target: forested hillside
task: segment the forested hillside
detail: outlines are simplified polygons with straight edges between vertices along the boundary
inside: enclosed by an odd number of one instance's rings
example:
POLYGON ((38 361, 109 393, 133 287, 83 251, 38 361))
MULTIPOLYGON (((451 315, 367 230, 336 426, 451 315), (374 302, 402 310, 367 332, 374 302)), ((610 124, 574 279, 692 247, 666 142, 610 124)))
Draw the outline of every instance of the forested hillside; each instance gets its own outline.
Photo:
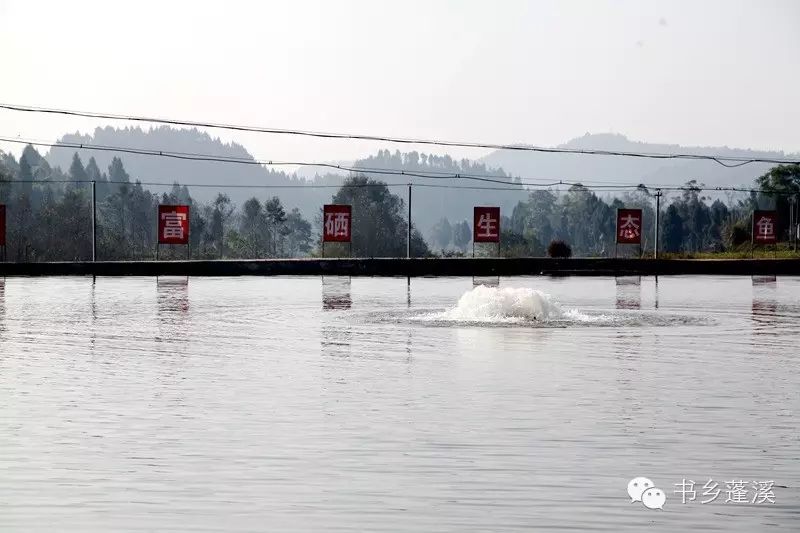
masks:
MULTIPOLYGON (((235 164, 209 161, 194 161, 119 152, 80 149, 76 151, 83 161, 94 158, 99 168, 107 168, 115 156, 124 160, 127 171, 132 177, 146 183, 163 183, 166 191, 174 182, 211 186, 192 188, 193 197, 202 202, 212 201, 218 193, 226 193, 234 204, 240 205, 252 196, 279 196, 284 204, 291 208, 297 207, 304 216, 311 217, 324 203, 329 202, 335 189, 347 177, 347 173, 325 172, 323 167, 315 167, 320 173, 310 180, 279 170, 271 170, 258 165, 235 164), (269 189, 242 188, 251 185, 264 185, 279 188, 269 189)), ((503 188, 503 183, 486 183, 465 178, 440 180, 436 173, 480 175, 490 174, 518 189, 504 171, 481 162, 457 161, 447 156, 428 155, 423 153, 382 150, 372 156, 355 162, 352 166, 365 169, 364 174, 397 186, 390 187, 394 193, 406 196, 408 182, 417 185, 412 203, 415 224, 426 235, 439 218, 462 219, 470 217, 472 206, 482 204, 499 205, 509 212, 524 195, 516 191, 492 190, 491 186, 503 188), (428 178, 409 176, 395 176, 366 171, 369 167, 431 174, 428 178), (482 190, 464 189, 455 190, 450 187, 490 187, 482 190)), ((163 126, 147 130, 139 128, 97 128, 92 135, 69 134, 62 137, 61 142, 200 154, 252 160, 253 156, 242 146, 236 143, 228 144, 195 129, 177 129, 163 126)), ((45 155, 50 167, 69 168, 75 149, 53 148, 45 155)))
MULTIPOLYGON (((573 154, 560 154, 510 151, 494 151, 482 159, 488 166, 499 167, 524 179, 537 178, 571 181, 579 181, 585 184, 634 183, 644 183, 650 185, 681 185, 692 179, 710 186, 735 186, 752 184, 754 179, 768 171, 771 165, 755 163, 733 168, 729 168, 709 160, 659 159, 573 154)), ((637 142, 618 134, 587 134, 556 147, 565 149, 618 151, 655 154, 673 154, 716 155, 742 157, 784 158, 789 155, 782 152, 757 151, 724 147, 698 147, 637 142)))
MULTIPOLYGON (((253 165, 188 161, 151 156, 55 148, 44 158, 29 145, 19 159, 0 153, 0 203, 8 204, 9 260, 86 260, 90 254, 90 189, 87 181, 98 182, 98 245, 102 259, 151 258, 154 248, 154 211, 157 203, 191 203, 192 248, 194 257, 293 257, 317 253, 321 205, 334 201, 354 204, 355 250, 356 254, 405 256, 408 184, 412 183, 412 220, 415 231, 412 248, 417 256, 431 252, 467 253, 471 242, 473 205, 500 205, 503 221, 501 254, 508 255, 543 255, 550 240, 564 240, 580 256, 602 256, 614 253, 615 209, 636 206, 644 210, 644 250, 652 249, 656 191, 651 184, 617 189, 594 188, 595 181, 553 188, 524 186, 507 172, 484 161, 455 160, 448 156, 384 150, 352 164, 362 172, 317 175, 311 180, 253 165)), ((787 239, 790 205, 800 192, 800 168, 780 165, 742 183, 766 192, 724 197, 720 193, 708 194, 701 179, 688 179, 661 199, 660 249, 674 253, 732 249, 749 243, 749 218, 754 208, 779 210, 779 238, 787 239)), ((253 159, 241 145, 224 143, 202 132, 162 127, 147 131, 139 129, 98 129, 93 136, 65 136, 65 140, 101 145, 156 149, 253 159)), ((628 170, 617 182, 628 180, 649 164, 637 159, 613 158, 616 168, 628 170)), ((615 138, 609 149, 632 149, 624 138, 615 138)), ((610 168, 611 158, 597 156, 597 168, 610 168)), ((683 163, 655 161, 667 170, 683 163)), ((561 154, 557 158, 590 157, 561 154)), ((749 165, 738 172, 753 173, 749 165)), ((535 159, 543 154, 520 154, 535 159)))

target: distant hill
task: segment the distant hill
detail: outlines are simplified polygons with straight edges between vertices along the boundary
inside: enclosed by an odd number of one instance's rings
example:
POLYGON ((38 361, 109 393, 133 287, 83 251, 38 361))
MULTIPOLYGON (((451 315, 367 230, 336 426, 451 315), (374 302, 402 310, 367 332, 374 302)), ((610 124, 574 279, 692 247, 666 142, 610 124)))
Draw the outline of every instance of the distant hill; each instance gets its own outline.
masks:
MULTIPOLYGON (((406 199, 408 182, 415 185, 412 201, 414 224, 428 237, 435 222, 444 217, 454 222, 471 219, 473 205, 499 205, 504 215, 510 215, 515 205, 528 195, 516 182, 516 178, 544 178, 554 180, 579 181, 587 185, 617 183, 643 183, 647 185, 681 185, 692 179, 710 186, 753 185, 753 179, 767 171, 771 165, 751 164, 736 168, 726 168, 711 161, 661 160, 622 157, 506 151, 496 151, 477 161, 452 159, 448 156, 428 155, 423 153, 382 150, 369 157, 347 164, 355 167, 497 176, 502 183, 489 183, 460 178, 437 179, 368 173, 371 177, 396 184, 391 191, 406 199), (452 187, 473 187, 458 190, 452 187)), ((306 217, 314 220, 322 204, 329 202, 348 173, 320 167, 305 167, 293 172, 272 171, 256 165, 193 161, 82 149, 78 151, 85 164, 92 155, 104 172, 115 154, 119 156, 132 179, 169 185, 175 182, 200 184, 208 187, 189 187, 192 196, 202 202, 209 202, 220 192, 226 193, 239 205, 252 196, 262 199, 278 195, 288 210, 297 206, 306 217), (267 185, 276 188, 245 188, 241 185, 267 185), (310 184, 327 185, 319 188, 305 187, 310 184)), ((179 129, 164 126, 151 129, 98 127, 91 135, 69 134, 62 137, 61 142, 127 147, 253 159, 250 153, 239 143, 227 143, 195 129, 179 129)), ((722 147, 686 147, 635 142, 616 134, 588 134, 559 146, 563 148, 610 150, 655 153, 717 154, 750 157, 788 157, 781 152, 760 152, 722 147)), ((68 170, 75 149, 52 148, 46 156, 49 165, 68 170)))
MULTIPOLYGON (((251 165, 176 159, 146 155, 81 149, 77 150, 85 165, 90 157, 95 157, 99 168, 105 172, 115 154, 120 157, 131 179, 170 185, 174 182, 200 184, 208 187, 189 187, 191 196, 202 202, 209 202, 220 192, 226 193, 239 205, 252 196, 260 198, 277 195, 288 209, 298 207, 306 217, 313 219, 323 204, 329 202, 348 173, 325 167, 304 167, 293 173, 268 170, 258 165, 251 165), (241 188, 236 186, 256 184, 273 186, 277 188, 241 188), (312 184, 327 186, 323 188, 305 187, 312 184)), ((526 193, 508 177, 507 181, 518 190, 507 191, 463 189, 456 193, 447 186, 502 186, 502 184, 488 184, 462 179, 430 179, 408 176, 383 175, 367 172, 369 176, 389 183, 400 183, 391 190, 405 199, 407 194, 406 183, 434 186, 416 188, 412 201, 414 224, 425 234, 443 216, 455 221, 472 219, 472 205, 488 204, 501 206, 505 215, 509 214, 518 201, 526 197, 526 193)), ((131 128, 117 129, 109 127, 98 128, 90 135, 72 134, 64 135, 59 142, 89 144, 254 159, 241 144, 227 143, 195 129, 179 129, 163 126, 151 129, 131 128)), ((384 150, 361 160, 345 164, 353 167, 417 171, 506 175, 502 169, 494 169, 482 162, 456 161, 447 156, 440 156, 384 150)), ((70 148, 52 148, 45 157, 51 166, 68 170, 75 150, 70 148)))
MULTIPOLYGON (((228 194, 235 203, 240 204, 249 198, 255 196, 262 199, 275 195, 280 196, 286 208, 298 207, 307 215, 321 203, 329 200, 335 190, 327 189, 301 189, 297 187, 310 183, 308 179, 280 171, 272 171, 258 165, 236 164, 220 162, 195 161, 145 155, 81 149, 52 148, 45 157, 52 167, 59 166, 65 171, 69 168, 73 155, 77 151, 85 164, 90 157, 94 157, 100 169, 106 171, 113 157, 119 156, 132 179, 147 182, 170 184, 174 182, 205 185, 207 187, 189 187, 193 197, 204 202, 212 200, 220 191, 228 194), (288 186, 274 189, 234 187, 243 185, 288 186)), ((97 128, 92 135, 70 134, 64 135, 59 142, 78 143, 175 152, 191 153, 253 160, 252 156, 241 144, 224 142, 196 129, 177 129, 166 126, 151 129, 131 128, 120 129, 109 127, 97 128)), ((341 183, 343 176, 330 175, 317 178, 318 181, 333 185, 341 183)))
MULTIPOLYGON (((735 168, 727 168, 715 162, 678 159, 671 160, 573 154, 558 154, 499 150, 481 158, 488 166, 501 167, 512 174, 524 178, 551 178, 555 180, 581 181, 586 184, 605 183, 643 183, 647 185, 681 185, 692 179, 710 186, 724 186, 753 185, 753 179, 765 173, 772 165, 754 163, 735 168)), ((723 147, 688 147, 677 145, 655 144, 632 141, 620 134, 587 134, 557 147, 572 149, 593 149, 663 154, 672 153, 750 157, 783 158, 792 155, 781 152, 769 152, 723 147)))

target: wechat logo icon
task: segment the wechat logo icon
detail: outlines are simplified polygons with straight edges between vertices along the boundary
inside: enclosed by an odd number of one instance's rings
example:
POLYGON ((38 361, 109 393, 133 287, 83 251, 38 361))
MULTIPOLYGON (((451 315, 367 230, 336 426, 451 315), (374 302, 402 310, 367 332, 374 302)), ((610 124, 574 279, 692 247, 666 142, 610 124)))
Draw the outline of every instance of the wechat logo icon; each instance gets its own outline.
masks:
POLYGON ((651 479, 644 477, 635 477, 629 481, 627 488, 632 503, 636 502, 640 502, 648 509, 663 509, 666 499, 665 492, 661 489, 656 487, 651 479))

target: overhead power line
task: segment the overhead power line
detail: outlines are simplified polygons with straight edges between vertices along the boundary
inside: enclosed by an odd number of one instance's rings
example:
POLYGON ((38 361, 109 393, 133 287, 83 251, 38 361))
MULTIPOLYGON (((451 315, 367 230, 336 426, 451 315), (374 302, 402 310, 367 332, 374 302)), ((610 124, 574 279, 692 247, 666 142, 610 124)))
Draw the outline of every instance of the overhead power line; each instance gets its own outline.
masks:
POLYGON ((140 116, 50 108, 13 104, 0 103, 0 108, 13 111, 62 115, 113 120, 119 120, 160 124, 220 129, 238 131, 322 138, 376 141, 392 143, 505 150, 532 152, 614 156, 659 159, 709 160, 730 168, 737 167, 752 163, 781 164, 800 164, 800 159, 788 159, 676 153, 656 153, 603 150, 542 147, 514 144, 507 144, 437 140, 376 135, 326 132, 252 126, 140 116))
MULTIPOLYGON (((467 173, 448 173, 440 171, 415 171, 369 167, 352 166, 313 162, 264 160, 172 151, 66 142, 59 142, 55 143, 35 140, 0 136, 0 142, 5 142, 43 147, 92 150, 169 158, 192 161, 215 162, 265 166, 285 166, 318 167, 340 170, 353 173, 414 177, 429 179, 461 179, 499 184, 511 187, 514 186, 549 187, 561 185, 574 185, 580 183, 561 180, 514 181, 511 176, 489 175, 482 175, 467 173)), ((621 185, 612 185, 597 185, 597 187, 617 187, 621 185)), ((630 185, 634 187, 639 185, 630 185)))
MULTIPOLYGON (((330 184, 309 184, 305 185, 293 184, 223 184, 201 183, 143 181, 137 180, 133 182, 116 180, 99 181, 87 180, 5 180, 0 179, 0 185, 6 184, 10 185, 27 183, 43 185, 56 184, 78 184, 87 185, 93 183, 97 185, 111 184, 116 185, 136 185, 162 187, 172 187, 176 185, 196 188, 239 189, 330 189, 384 187, 407 187, 409 183, 390 183, 382 182, 330 184)), ((434 188, 443 188, 459 190, 500 190, 520 192, 528 192, 527 190, 518 188, 487 186, 488 187, 432 184, 417 183, 412 185, 413 187, 434 188)))
MULTIPOLYGON (((165 187, 182 186, 199 188, 236 189, 326 189, 384 187, 407 187, 409 183, 387 183, 383 182, 354 184, 307 184, 303 185, 295 184, 221 184, 176 182, 170 183, 166 182, 146 181, 137 180, 133 182, 129 181, 110 180, 106 181, 78 180, 0 180, 0 185, 9 185, 27 183, 43 185, 54 184, 91 184, 136 185, 165 187)), ((677 186, 653 188, 660 192, 683 192, 687 191, 706 192, 728 192, 751 193, 779 196, 797 196, 797 193, 790 191, 776 191, 761 189, 741 187, 682 187, 677 186)), ((512 187, 447 185, 422 183, 414 183, 412 187, 433 188, 442 188, 458 190, 499 190, 525 193, 531 190, 512 187)), ((631 192, 639 187, 630 186, 626 187, 614 186, 605 187, 599 186, 586 186, 579 183, 562 182, 561 186, 580 186, 588 191, 617 192, 631 192)), ((561 189, 557 189, 553 192, 566 192, 561 189)))
MULTIPOLYGON (((196 161, 206 161, 266 166, 291 166, 324 167, 368 175, 386 175, 435 179, 462 179, 501 184, 505 187, 478 187, 415 183, 414 186, 482 190, 504 190, 525 192, 524 187, 552 188, 561 186, 568 187, 578 186, 586 189, 607 192, 629 192, 640 188, 641 184, 602 184, 586 185, 585 181, 553 180, 543 182, 511 181, 510 177, 500 176, 503 180, 480 175, 434 171, 417 172, 405 170, 347 166, 323 163, 270 161, 199 154, 76 143, 56 143, 0 136, 0 142, 6 142, 44 147, 93 150, 172 158, 196 161)), ((677 186, 660 185, 644 187, 659 191, 737 192, 779 195, 794 195, 793 191, 785 193, 745 187, 723 187, 677 186)), ((200 184, 182 183, 181 185, 196 187, 237 188, 338 188, 344 185, 310 184, 263 185, 233 184, 200 184)), ((35 183, 91 183, 91 181, 69 180, 60 181, 31 181, 35 183)), ((367 184, 363 186, 407 186, 408 183, 367 184)), ((167 183, 139 181, 142 185, 155 186, 172 185, 167 183)), ((105 182, 109 183, 130 183, 128 182, 105 182)))

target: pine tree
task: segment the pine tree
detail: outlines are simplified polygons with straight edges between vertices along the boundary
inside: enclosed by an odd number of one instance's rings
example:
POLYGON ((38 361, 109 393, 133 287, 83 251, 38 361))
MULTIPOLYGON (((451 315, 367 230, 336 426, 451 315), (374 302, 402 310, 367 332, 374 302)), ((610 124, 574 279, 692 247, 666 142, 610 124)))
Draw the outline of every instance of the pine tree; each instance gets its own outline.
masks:
POLYGON ((89 181, 97 181, 95 182, 105 181, 103 176, 94 158, 95 157, 90 157, 89 161, 85 169, 86 174, 89 181))
POLYGON ((79 182, 83 182, 88 181, 88 177, 87 173, 77 152, 73 156, 72 162, 70 166, 69 172, 71 179, 79 182))
POLYGON ((114 157, 108 169, 108 178, 110 182, 115 182, 117 183, 122 182, 126 183, 130 182, 130 177, 125 170, 122 162, 120 158, 114 157))

